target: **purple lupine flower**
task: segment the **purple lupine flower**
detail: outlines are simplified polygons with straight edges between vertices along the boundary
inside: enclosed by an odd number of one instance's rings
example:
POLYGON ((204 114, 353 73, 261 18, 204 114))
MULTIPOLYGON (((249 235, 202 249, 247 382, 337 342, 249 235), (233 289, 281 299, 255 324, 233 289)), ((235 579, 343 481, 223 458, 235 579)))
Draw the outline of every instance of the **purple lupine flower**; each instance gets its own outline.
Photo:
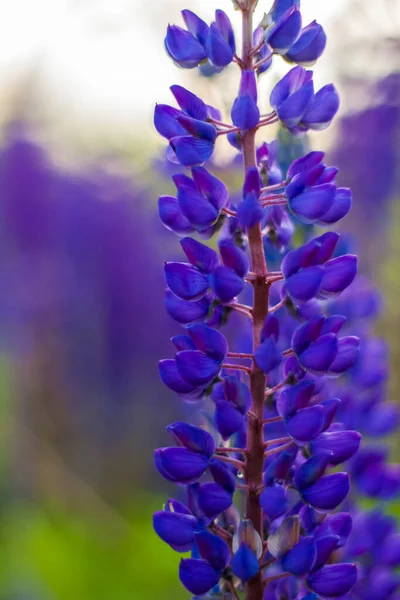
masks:
MULTIPOLYGON (((346 598, 356 583, 358 572, 353 556, 343 551, 351 530, 351 515, 346 511, 352 476, 366 488, 372 475, 358 459, 361 437, 346 411, 353 388, 380 383, 384 368, 368 369, 380 349, 365 342, 365 332, 341 314, 340 294, 348 294, 357 272, 357 256, 343 252, 339 234, 329 231, 313 238, 312 234, 299 245, 294 233, 296 223, 327 226, 343 218, 351 208, 351 191, 336 185, 337 168, 324 165, 324 153, 312 152, 291 163, 285 179, 276 163, 276 144, 255 146, 255 134, 262 128, 278 121, 295 135, 328 127, 340 104, 335 88, 328 84, 315 94, 312 73, 297 65, 274 87, 270 101, 272 112, 259 115, 256 76, 265 72, 276 54, 300 65, 315 62, 325 47, 326 35, 316 21, 303 28, 299 1, 279 0, 253 31, 252 15, 255 3, 236 0, 237 8, 243 13, 243 56, 236 57, 232 27, 224 14, 218 12, 205 48, 214 65, 221 68, 233 60, 241 69, 240 88, 230 110, 231 123, 210 114, 197 97, 192 98, 197 114, 177 99, 181 112, 163 108, 157 128, 171 143, 177 161, 192 168, 192 176, 174 175, 178 198, 161 201, 160 215, 165 225, 179 235, 208 231, 223 221, 218 248, 185 237, 180 241, 188 262, 165 263, 167 311, 186 328, 183 334, 173 337, 177 357, 159 362, 162 381, 186 401, 200 405, 202 427, 195 434, 189 425, 175 424, 179 446, 156 450, 155 466, 164 477, 188 488, 189 513, 183 511, 182 539, 172 539, 167 524, 168 543, 191 543, 191 558, 182 560, 179 572, 182 584, 193 594, 210 598, 237 597, 236 588, 245 591, 246 600, 346 598), (205 192, 196 181, 196 167, 209 159, 219 138, 226 135, 243 166, 242 198, 233 202, 220 180, 213 180, 205 192), (253 341, 234 345, 217 329, 233 316, 247 323, 253 341), (245 519, 231 518, 231 494, 235 488, 244 494, 245 519), (193 501, 193 487, 203 490, 201 507, 213 505, 214 521, 206 520, 199 514, 199 500, 193 501), (274 270, 267 270, 266 253, 276 249, 274 270)), ((396 475, 382 458, 373 468, 382 484, 381 495, 395 489, 396 475)), ((387 544, 388 561, 396 559, 396 541, 387 544)), ((391 414, 390 406, 376 427, 385 429, 391 414)), ((208 167, 200 167, 209 181, 208 167)), ((157 522, 158 534, 167 538, 157 522)), ((176 519, 162 515, 165 522, 176 519)), ((369 314, 368 299, 363 305, 369 314)))

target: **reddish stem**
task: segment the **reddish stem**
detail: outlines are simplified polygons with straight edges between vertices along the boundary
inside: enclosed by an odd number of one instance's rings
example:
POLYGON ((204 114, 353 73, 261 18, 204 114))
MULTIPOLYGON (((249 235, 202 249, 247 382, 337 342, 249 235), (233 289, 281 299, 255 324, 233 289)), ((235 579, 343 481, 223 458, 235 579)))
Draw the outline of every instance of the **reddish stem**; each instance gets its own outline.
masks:
MULTIPOLYGON (((250 387, 252 398, 252 404, 248 419, 247 452, 245 469, 246 483, 250 486, 246 496, 246 515, 251 522, 263 541, 263 520, 262 509, 260 505, 257 490, 262 483, 262 478, 264 458, 264 442, 262 421, 264 414, 264 395, 266 384, 266 376, 254 361, 250 376, 250 387)), ((261 332, 268 310, 269 285, 266 279, 267 269, 263 245, 261 225, 257 225, 248 230, 248 235, 251 260, 251 267, 255 277, 250 280, 254 291, 254 307, 252 312, 253 324, 253 355, 261 341, 261 332)), ((247 70, 254 70, 252 57, 253 13, 256 2, 252 0, 248 0, 242 14, 242 60, 247 70)), ((255 140, 256 128, 245 132, 242 139, 243 162, 245 171, 257 165, 256 161, 255 140)), ((263 585, 261 571, 246 584, 246 600, 261 600, 263 596, 263 585)))
POLYGON ((237 364, 223 363, 222 367, 226 369, 241 370, 245 372, 250 375, 251 370, 250 368, 243 365, 237 364))
POLYGON ((215 454, 215 457, 224 462, 234 465, 238 470, 243 471, 244 471, 245 463, 237 459, 218 454, 215 454))
POLYGON ((254 357, 253 354, 244 353, 236 352, 228 352, 227 357, 232 358, 245 359, 249 359, 253 360, 254 357))

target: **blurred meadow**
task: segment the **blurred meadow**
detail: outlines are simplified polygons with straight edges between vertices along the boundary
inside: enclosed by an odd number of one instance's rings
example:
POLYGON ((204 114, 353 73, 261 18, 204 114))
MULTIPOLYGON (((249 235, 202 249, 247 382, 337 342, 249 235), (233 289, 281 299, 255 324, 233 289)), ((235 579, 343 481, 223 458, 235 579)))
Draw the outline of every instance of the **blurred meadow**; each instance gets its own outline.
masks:
MULTIPOLYGON (((216 6, 211 0, 148 2, 133 0, 0 0, 0 600, 177 600, 189 598, 175 575, 179 558, 152 532, 151 515, 171 493, 153 469, 152 449, 166 442, 165 425, 188 411, 158 380, 157 361, 169 353, 169 339, 177 327, 163 311, 163 261, 178 255, 177 241, 157 220, 157 196, 172 190, 162 146, 151 126, 155 101, 170 102, 168 86, 178 82, 223 108, 233 100, 238 77, 233 65, 223 75, 210 79, 174 68, 163 49, 163 35, 168 22, 179 22, 180 9, 190 8, 209 21, 216 6)), ((342 109, 334 127, 319 137, 319 143, 340 170, 339 184, 353 188, 354 208, 341 227, 359 253, 362 272, 371 276, 384 292, 385 308, 378 329, 389 345, 392 369, 388 393, 393 401, 399 401, 400 377, 400 86, 400 0, 363 1, 355 0, 303 0, 305 20, 316 18, 328 30, 328 47, 315 72, 318 83, 337 82, 342 96, 342 109)), ((229 149, 224 148, 213 166, 234 190, 240 184, 229 149)), ((400 458, 399 440, 393 440, 393 461, 400 458)), ((231 0, 222 0, 217 6, 231 12, 231 0)), ((260 17, 269 4, 259 0, 260 17)), ((267 105, 269 88, 261 87, 267 105)))

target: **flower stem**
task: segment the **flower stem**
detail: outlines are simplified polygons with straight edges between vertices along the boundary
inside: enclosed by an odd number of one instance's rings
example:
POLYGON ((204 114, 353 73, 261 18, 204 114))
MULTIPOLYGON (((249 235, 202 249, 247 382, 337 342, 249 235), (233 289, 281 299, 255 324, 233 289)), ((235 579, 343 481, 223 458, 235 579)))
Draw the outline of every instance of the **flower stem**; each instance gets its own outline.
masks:
MULTIPOLYGON (((264 459, 264 440, 262 423, 264 415, 264 396, 266 384, 266 376, 254 361, 250 376, 250 387, 252 398, 252 404, 248 420, 247 452, 245 469, 246 479, 249 489, 246 495, 246 516, 251 522, 263 541, 263 519, 262 510, 256 489, 262 484, 262 471, 264 459)), ((261 227, 258 223, 248 231, 249 246, 250 250, 252 271, 255 275, 251 282, 254 290, 254 305, 252 314, 253 322, 253 354, 260 344, 261 331, 268 312, 269 285, 266 280, 267 268, 264 252, 261 227)), ((242 12, 242 60, 248 70, 253 70, 252 49, 253 18, 254 4, 253 0, 248 0, 246 7, 242 12)), ((255 129, 247 131, 243 136, 242 143, 244 170, 256 166, 255 129)), ((246 584, 246 600, 260 600, 263 596, 263 585, 261 571, 246 584)))

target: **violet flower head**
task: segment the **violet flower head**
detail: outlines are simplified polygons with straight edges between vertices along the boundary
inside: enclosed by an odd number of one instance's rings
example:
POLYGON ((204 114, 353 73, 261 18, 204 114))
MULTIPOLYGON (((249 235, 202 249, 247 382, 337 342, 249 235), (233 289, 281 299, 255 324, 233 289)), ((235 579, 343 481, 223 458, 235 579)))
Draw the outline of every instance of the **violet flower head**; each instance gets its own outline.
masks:
MULTIPOLYGON (((237 599, 243 590, 246 600, 315 600, 321 598, 355 598, 364 575, 353 552, 343 550, 351 533, 354 502, 349 494, 352 483, 376 497, 386 498, 397 492, 397 472, 378 451, 374 461, 363 460, 360 429, 365 427, 355 406, 359 388, 382 384, 385 368, 370 369, 379 350, 351 317, 340 297, 350 297, 357 270, 357 256, 342 252, 343 243, 337 232, 314 233, 313 226, 328 227, 344 218, 352 206, 351 190, 336 186, 337 169, 324 163, 324 153, 315 151, 292 160, 285 177, 277 164, 275 142, 255 146, 256 134, 275 122, 295 137, 328 127, 339 109, 339 97, 333 84, 314 91, 313 72, 305 69, 319 58, 326 44, 326 35, 318 23, 303 25, 299 0, 277 0, 258 26, 252 22, 256 0, 234 0, 242 19, 244 37, 241 55, 237 55, 231 23, 220 10, 208 31, 203 21, 191 16, 190 33, 215 67, 223 68, 232 61, 240 71, 240 86, 230 110, 231 123, 187 90, 173 91, 179 107, 156 107, 155 127, 169 142, 169 158, 192 171, 173 175, 178 197, 160 197, 160 218, 167 228, 184 237, 180 241, 186 260, 165 263, 166 309, 185 330, 171 339, 176 355, 159 362, 161 380, 200 413, 196 426, 179 422, 168 427, 177 445, 155 450, 155 465, 162 477, 187 489, 187 505, 168 500, 171 507, 154 515, 157 534, 178 552, 191 551, 191 558, 183 558, 178 569, 181 582, 194 597, 237 599), (223 183, 210 174, 207 163, 223 135, 238 150, 243 170, 242 195, 233 200, 223 183), (295 65, 274 87, 270 97, 271 112, 261 116, 258 106, 257 80, 280 55, 295 65), (222 329, 234 313, 251 334, 252 344, 233 344, 222 329), (189 236, 217 226, 221 228, 218 244, 207 245, 189 236), (233 491, 243 495, 242 512, 233 517, 233 491), (300 242, 304 227, 293 237, 297 224, 307 224, 309 236, 300 242), (271 247, 276 250, 274 267, 268 264, 271 247), (381 485, 372 490, 374 475, 381 485)), ((396 563, 397 540, 387 539, 387 561, 396 563)), ((386 416, 376 420, 376 430, 384 431, 393 413, 389 405, 386 416)), ((392 579, 379 571, 380 580, 392 591, 392 579)), ((368 313, 372 305, 367 299, 360 306, 360 316, 368 313)))

